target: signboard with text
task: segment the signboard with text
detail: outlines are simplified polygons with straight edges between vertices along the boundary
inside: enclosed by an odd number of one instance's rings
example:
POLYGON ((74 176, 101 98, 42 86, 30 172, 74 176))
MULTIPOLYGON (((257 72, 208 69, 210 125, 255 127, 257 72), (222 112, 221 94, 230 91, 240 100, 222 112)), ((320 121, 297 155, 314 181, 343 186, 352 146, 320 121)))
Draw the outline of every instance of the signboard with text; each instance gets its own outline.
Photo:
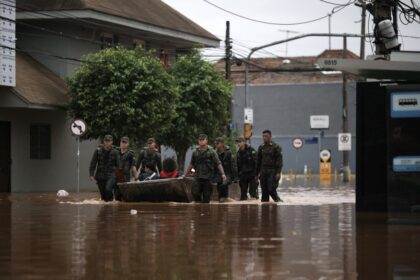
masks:
POLYGON ((310 128, 313 129, 328 129, 329 127, 329 116, 327 115, 311 115, 310 118, 310 128))
POLYGON ((15 24, 16 16, 16 0, 3 0, 0 4, 0 86, 16 86, 16 57, 15 52, 16 42, 16 22, 15 24))
POLYGON ((247 124, 253 124, 253 109, 251 108, 244 108, 244 123, 247 124))

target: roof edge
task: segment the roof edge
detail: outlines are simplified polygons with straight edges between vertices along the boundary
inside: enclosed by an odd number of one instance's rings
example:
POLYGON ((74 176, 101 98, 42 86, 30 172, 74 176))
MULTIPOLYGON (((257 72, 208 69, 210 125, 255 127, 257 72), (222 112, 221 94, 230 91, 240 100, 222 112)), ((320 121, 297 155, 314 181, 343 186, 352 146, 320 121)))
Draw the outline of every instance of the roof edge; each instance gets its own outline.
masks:
POLYGON ((56 19, 61 19, 88 18, 100 21, 123 26, 134 29, 158 34, 197 43, 202 44, 208 47, 218 47, 221 40, 216 37, 212 38, 202 36, 190 33, 156 25, 110 14, 89 9, 84 10, 47 11, 40 14, 36 11, 32 12, 16 12, 16 20, 37 19, 47 19, 51 20, 56 19))

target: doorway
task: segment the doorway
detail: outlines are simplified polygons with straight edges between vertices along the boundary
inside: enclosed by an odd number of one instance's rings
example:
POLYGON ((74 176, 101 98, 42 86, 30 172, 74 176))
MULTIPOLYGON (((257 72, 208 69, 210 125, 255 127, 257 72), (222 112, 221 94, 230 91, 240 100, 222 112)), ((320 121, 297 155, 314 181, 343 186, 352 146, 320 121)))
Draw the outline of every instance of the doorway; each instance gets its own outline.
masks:
POLYGON ((0 121, 0 192, 11 192, 11 162, 12 164, 11 157, 11 123, 9 122, 0 121))

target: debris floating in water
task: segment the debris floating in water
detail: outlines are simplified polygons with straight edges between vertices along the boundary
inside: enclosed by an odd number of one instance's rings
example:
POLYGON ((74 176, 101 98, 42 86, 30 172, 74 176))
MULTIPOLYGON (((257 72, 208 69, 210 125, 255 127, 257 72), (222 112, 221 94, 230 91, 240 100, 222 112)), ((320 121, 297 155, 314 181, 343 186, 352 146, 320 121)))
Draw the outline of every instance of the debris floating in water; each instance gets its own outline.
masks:
POLYGON ((101 200, 93 199, 86 199, 82 201, 61 201, 58 203, 63 204, 81 205, 104 205, 108 203, 101 200))
POLYGON ((60 197, 65 197, 69 195, 70 194, 66 191, 64 190, 60 190, 57 192, 57 196, 60 197))
POLYGON ((133 209, 131 209, 130 212, 131 215, 136 215, 137 214, 137 210, 133 209))

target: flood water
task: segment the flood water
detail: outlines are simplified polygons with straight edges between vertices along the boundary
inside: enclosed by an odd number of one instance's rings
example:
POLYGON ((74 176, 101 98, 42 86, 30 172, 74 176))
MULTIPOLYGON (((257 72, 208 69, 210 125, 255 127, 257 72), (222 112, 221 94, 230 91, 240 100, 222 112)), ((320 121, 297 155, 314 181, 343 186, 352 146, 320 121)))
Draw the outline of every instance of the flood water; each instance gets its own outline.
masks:
MULTIPOLYGON (((285 180, 279 193, 284 202, 279 204, 269 203, 262 204, 257 201, 202 204, 156 203, 102 203, 97 193, 70 194, 67 198, 58 198, 55 193, 0 194, 0 279, 420 279, 420 226, 400 224, 387 224, 380 215, 366 214, 355 216, 354 182, 347 184, 336 182, 321 184, 316 180, 285 180), (137 210, 137 214, 131 215, 130 210, 137 210)), ((238 193, 233 189, 231 193, 234 198, 238 193)))

